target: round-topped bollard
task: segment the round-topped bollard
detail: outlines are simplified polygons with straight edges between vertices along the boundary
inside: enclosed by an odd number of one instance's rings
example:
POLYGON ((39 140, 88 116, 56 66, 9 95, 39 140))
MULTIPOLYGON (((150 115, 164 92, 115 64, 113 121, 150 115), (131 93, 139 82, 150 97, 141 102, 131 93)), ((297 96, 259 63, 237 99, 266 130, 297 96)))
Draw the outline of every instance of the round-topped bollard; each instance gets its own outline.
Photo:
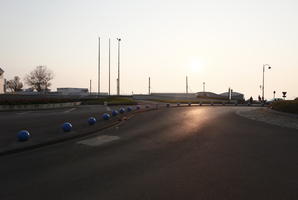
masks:
POLYGON ((148 105, 146 105, 147 110, 149 108, 151 107, 148 105))
POLYGON ((94 125, 96 122, 96 118, 94 117, 90 117, 88 120, 88 124, 90 125, 94 125))
POLYGON ((72 129, 72 124, 68 122, 65 122, 62 126, 63 131, 66 132, 70 132, 72 129))
POLYGON ((139 110, 140 108, 139 104, 137 107, 136 105, 136 109, 139 110))
POLYGON ((122 115, 125 111, 125 109, 124 108, 120 108, 119 111, 122 115))
POLYGON ((168 104, 167 102, 166 107, 168 107, 169 109, 170 106, 169 102, 168 104))
POLYGON ((112 112, 112 116, 116 116, 120 113, 116 110, 113 110, 112 112))
POLYGON ((191 106, 191 103, 188 103, 188 106, 191 106))
POLYGON ((31 136, 30 137, 30 133, 26 130, 21 130, 20 132, 19 130, 17 137, 19 141, 25 141, 29 140, 31 136))
POLYGON ((105 120, 109 120, 110 119, 110 115, 108 113, 104 113, 102 116, 103 119, 105 120))
POLYGON ((132 108, 131 107, 127 107, 126 111, 127 109, 127 113, 128 112, 132 111, 132 108))
POLYGON ((177 103, 177 106, 180 106, 180 103, 177 103))

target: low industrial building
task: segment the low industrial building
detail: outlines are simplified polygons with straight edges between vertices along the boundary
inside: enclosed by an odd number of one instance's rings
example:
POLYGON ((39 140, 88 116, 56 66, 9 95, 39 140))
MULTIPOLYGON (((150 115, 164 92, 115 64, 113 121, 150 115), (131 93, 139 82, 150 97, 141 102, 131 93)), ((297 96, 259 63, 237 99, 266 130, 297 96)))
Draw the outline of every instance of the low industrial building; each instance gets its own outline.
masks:
POLYGON ((62 95, 89 95, 89 90, 86 88, 57 88, 57 93, 58 93, 62 95))
MULTIPOLYGON (((244 94, 243 94, 236 92, 231 91, 231 99, 234 100, 244 100, 244 94)), ((229 92, 224 92, 226 93, 222 93, 219 95, 227 98, 229 97, 229 92)))

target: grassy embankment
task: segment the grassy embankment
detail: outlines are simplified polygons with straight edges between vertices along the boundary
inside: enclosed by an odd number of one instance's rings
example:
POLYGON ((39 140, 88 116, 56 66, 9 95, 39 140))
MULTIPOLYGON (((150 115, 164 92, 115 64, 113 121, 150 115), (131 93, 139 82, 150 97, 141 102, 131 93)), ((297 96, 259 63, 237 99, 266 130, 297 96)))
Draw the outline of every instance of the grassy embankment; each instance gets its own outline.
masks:
POLYGON ((82 104, 87 105, 100 105, 105 103, 103 102, 107 102, 108 105, 136 105, 137 103, 136 101, 131 98, 123 97, 106 97, 106 98, 88 99, 82 100, 82 104))
POLYGON ((108 105, 133 105, 138 103, 131 98, 117 97, 93 98, 76 99, 58 98, 51 98, 41 97, 43 98, 22 99, 22 98, 6 100, 8 99, 0 99, 0 105, 21 105, 40 104, 48 104, 57 103, 76 102, 82 102, 83 105, 96 105, 105 104, 103 103, 107 101, 108 105))
POLYGON ((273 109, 278 111, 291 113, 296 114, 298 114, 298 100, 288 100, 284 101, 278 101, 273 103, 272 106, 273 109))
POLYGON ((151 101, 153 101, 165 103, 170 103, 177 104, 175 103, 188 104, 188 103, 195 104, 200 104, 198 103, 207 104, 213 103, 215 104, 219 104, 224 103, 222 102, 228 103, 226 98, 215 98, 207 97, 203 96, 205 97, 197 97, 200 98, 204 98, 204 100, 196 100, 178 99, 180 100, 174 99, 151 99, 151 101))

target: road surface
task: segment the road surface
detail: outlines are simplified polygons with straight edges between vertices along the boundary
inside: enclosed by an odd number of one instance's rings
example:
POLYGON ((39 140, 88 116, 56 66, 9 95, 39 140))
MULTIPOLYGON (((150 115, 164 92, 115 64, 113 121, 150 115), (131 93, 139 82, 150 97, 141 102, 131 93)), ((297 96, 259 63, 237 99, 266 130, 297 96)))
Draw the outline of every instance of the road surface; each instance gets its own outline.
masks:
POLYGON ((0 199, 6 200, 15 199, 45 200, 62 199, 68 200, 123 199, 152 199, 156 200, 175 199, 271 199, 298 199, 298 131, 247 119, 234 114, 236 110, 245 108, 219 107, 180 107, 182 108, 165 109, 138 114, 121 125, 109 129, 87 138, 82 138, 21 153, 0 157, 0 199))

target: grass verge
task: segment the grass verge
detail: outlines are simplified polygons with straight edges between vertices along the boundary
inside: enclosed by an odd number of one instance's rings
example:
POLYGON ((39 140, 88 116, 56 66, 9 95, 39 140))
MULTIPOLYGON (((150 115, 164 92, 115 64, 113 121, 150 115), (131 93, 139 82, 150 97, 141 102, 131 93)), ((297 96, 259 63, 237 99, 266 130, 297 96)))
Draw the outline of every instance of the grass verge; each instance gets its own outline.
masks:
POLYGON ((106 98, 88 99, 86 99, 82 100, 82 104, 85 105, 101 105, 105 103, 103 102, 107 102, 108 105, 136 105, 137 103, 137 102, 130 98, 120 97, 106 97, 106 98))
POLYGON ((272 109, 283 112, 291 113, 296 114, 298 114, 298 100, 287 100, 283 101, 278 101, 273 103, 272 105, 272 109))

